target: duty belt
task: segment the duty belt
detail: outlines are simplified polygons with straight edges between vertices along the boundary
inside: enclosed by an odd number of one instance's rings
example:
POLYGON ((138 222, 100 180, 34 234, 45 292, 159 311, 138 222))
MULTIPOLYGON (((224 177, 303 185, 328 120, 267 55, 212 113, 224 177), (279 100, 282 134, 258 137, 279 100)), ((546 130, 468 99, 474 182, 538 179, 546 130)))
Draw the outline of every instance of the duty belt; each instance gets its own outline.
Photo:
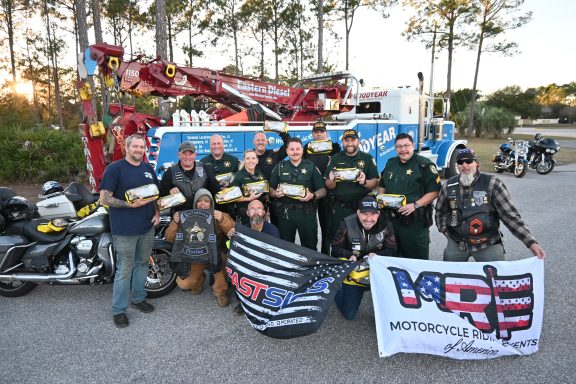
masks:
POLYGON ((330 195, 330 205, 333 206, 337 206, 342 208, 346 208, 354 210, 357 209, 358 203, 356 200, 346 201, 341 201, 332 195, 330 195))

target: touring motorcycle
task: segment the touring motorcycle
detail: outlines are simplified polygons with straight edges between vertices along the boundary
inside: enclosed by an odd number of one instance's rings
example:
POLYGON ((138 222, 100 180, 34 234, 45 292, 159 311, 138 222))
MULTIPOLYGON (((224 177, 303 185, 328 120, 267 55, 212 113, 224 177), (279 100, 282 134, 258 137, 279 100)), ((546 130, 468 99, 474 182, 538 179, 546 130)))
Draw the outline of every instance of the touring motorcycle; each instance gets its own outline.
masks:
POLYGON ((555 140, 551 138, 544 138, 544 135, 540 133, 536 133, 533 140, 528 141, 528 152, 527 156, 528 160, 528 164, 531 169, 536 169, 537 173, 544 175, 550 173, 554 168, 556 161, 553 156, 559 151, 560 147, 559 143, 555 140))
POLYGON ((528 153, 528 142, 523 140, 514 140, 508 137, 508 142, 501 144, 499 148, 501 150, 495 154, 492 160, 493 161, 496 173, 501 173, 505 171, 512 173, 518 178, 522 177, 526 174, 528 165, 527 155, 528 153))
MULTIPOLYGON (((35 288, 38 283, 57 284, 103 284, 113 282, 116 260, 110 229, 108 213, 104 207, 100 207, 86 217, 68 222, 62 219, 34 218, 36 206, 23 198, 15 197, 13 191, 0 187, 0 197, 4 198, 0 223, 0 296, 11 297, 23 296, 35 288)), ((177 277, 174 266, 169 262, 172 245, 161 238, 155 238, 153 248, 149 260, 149 269, 146 285, 147 297, 159 297, 168 293, 175 287, 177 277)))

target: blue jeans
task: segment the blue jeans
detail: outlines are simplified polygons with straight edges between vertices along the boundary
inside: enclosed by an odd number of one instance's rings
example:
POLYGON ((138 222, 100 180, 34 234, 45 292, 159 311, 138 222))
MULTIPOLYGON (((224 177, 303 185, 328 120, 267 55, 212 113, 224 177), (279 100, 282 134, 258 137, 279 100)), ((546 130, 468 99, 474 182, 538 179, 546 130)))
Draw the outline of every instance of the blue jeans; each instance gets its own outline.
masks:
POLYGON ((343 315, 347 320, 354 320, 359 309, 363 296, 364 292, 368 290, 369 288, 362 287, 358 286, 354 286, 346 284, 342 284, 342 286, 337 292, 335 296, 335 302, 337 306, 343 315))
POLYGON ((142 235, 132 236, 125 236, 113 235, 113 239, 116 255, 116 261, 117 265, 114 279, 112 305, 112 314, 117 315, 125 312, 128 306, 129 296, 131 292, 133 303, 143 302, 146 298, 145 284, 147 279, 149 259, 152 250, 154 237, 154 228, 152 227, 148 232, 142 235))

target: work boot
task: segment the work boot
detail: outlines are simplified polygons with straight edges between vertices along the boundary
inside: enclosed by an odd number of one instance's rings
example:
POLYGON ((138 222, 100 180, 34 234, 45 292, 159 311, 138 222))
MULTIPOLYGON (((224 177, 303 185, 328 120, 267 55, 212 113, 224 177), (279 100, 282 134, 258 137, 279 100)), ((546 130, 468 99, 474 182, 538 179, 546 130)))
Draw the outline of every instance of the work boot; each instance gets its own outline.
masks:
POLYGON ((219 307, 225 307, 229 305, 229 300, 227 295, 225 294, 219 294, 217 295, 216 296, 216 300, 219 307))
POLYGON ((119 313, 121 314, 113 315, 113 319, 114 325, 118 328, 123 328, 128 326, 129 324, 128 318, 127 317, 125 313, 119 313))
POLYGON ((203 286, 199 286, 201 287, 198 287, 190 289, 191 294, 194 295, 198 295, 202 293, 203 291, 203 286))
POLYGON ((154 307, 150 304, 144 300, 138 303, 131 303, 131 307, 132 307, 144 313, 150 313, 154 311, 154 307))
POLYGON ((244 313, 244 311, 240 303, 238 303, 236 307, 234 307, 233 311, 235 315, 240 316, 242 316, 244 313))

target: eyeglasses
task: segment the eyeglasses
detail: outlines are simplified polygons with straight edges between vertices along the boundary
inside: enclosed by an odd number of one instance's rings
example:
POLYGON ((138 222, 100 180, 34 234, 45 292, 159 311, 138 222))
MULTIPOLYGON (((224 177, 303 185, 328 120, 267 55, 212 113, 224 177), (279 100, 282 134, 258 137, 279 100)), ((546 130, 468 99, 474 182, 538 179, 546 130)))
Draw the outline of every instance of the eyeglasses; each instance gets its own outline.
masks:
POLYGON ((472 159, 463 159, 461 160, 457 160, 457 164, 459 165, 463 165, 464 163, 469 164, 471 164, 476 160, 472 159))
POLYGON ((413 144, 406 144, 402 145, 396 145, 395 148, 397 150, 405 149, 409 149, 412 145, 413 144))

